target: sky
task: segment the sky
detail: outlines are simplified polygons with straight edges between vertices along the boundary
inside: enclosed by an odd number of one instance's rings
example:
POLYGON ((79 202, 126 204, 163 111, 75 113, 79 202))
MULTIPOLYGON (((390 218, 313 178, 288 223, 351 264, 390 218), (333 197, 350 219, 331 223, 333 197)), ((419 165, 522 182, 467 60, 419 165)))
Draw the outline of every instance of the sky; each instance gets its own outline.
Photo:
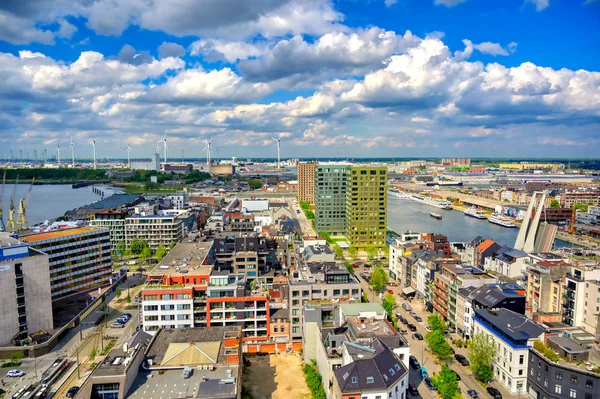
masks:
POLYGON ((71 141, 77 158, 92 158, 91 141, 95 139, 98 157, 124 158, 129 144, 132 158, 148 158, 159 148, 163 156, 165 137, 168 158, 204 158, 205 140, 212 140, 212 157, 275 157, 278 149, 273 138, 281 138, 281 158, 367 157, 598 157, 600 153, 600 0, 80 0, 2 0, 0 10, 0 159, 17 153, 55 156, 59 145, 63 158, 69 158, 71 141))

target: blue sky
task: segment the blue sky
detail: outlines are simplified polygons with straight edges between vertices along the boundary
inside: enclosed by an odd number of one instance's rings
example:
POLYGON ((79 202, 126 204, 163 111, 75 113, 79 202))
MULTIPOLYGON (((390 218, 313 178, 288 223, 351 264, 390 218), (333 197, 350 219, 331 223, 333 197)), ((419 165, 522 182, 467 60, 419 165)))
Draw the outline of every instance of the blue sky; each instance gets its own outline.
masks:
POLYGON ((169 154, 201 157, 205 139, 212 139, 221 156, 253 157, 277 154, 272 136, 282 136, 282 156, 306 158, 323 156, 358 157, 462 156, 551 157, 596 157, 600 149, 600 1, 580 0, 266 0, 259 2, 236 0, 104 0, 73 2, 65 0, 6 1, 0 3, 0 78, 7 83, 0 87, 0 158, 17 151, 56 153, 57 145, 67 149, 72 139, 79 157, 91 157, 91 140, 96 139, 99 156, 123 157, 126 143, 131 143, 133 157, 149 157, 166 130, 169 154))

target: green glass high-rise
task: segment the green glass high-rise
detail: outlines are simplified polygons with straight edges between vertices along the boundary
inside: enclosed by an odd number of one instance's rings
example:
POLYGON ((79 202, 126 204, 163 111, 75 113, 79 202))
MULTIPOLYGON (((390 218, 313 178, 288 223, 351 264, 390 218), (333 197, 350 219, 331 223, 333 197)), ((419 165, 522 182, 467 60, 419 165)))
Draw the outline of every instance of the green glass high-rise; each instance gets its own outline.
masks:
POLYGON ((346 195, 347 173, 350 167, 349 165, 331 164, 318 164, 315 168, 315 200, 316 210, 315 214, 317 227, 317 231, 324 231, 334 236, 339 235, 344 235, 346 230, 346 195))

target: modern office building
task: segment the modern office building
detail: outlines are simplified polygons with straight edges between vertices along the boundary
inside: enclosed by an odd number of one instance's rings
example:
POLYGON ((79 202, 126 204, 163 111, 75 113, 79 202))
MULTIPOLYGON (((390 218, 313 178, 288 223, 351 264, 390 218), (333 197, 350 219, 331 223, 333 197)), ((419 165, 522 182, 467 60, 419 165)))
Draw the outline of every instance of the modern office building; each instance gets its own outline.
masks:
POLYGON ((305 201, 311 204, 315 204, 315 169, 318 163, 314 162, 302 162, 298 164, 298 201, 305 201))
POLYGON ((106 210, 95 214, 94 219, 90 220, 90 226, 108 229, 110 233, 111 249, 115 251, 119 241, 125 243, 125 220, 128 215, 126 212, 120 211, 106 210))
POLYGON ((0 233, 0 311, 2 315, 2 321, 0 325, 0 344, 7 344, 13 341, 21 341, 27 338, 30 334, 43 330, 47 331, 53 329, 53 318, 50 288, 49 256, 32 248, 11 237, 6 233, 0 233))
POLYGON ((351 245, 363 250, 368 246, 384 247, 386 243, 387 215, 387 167, 371 166, 352 166, 347 173, 345 224, 345 234, 351 245))
POLYGON ((82 292, 86 292, 108 284, 112 271, 112 266, 110 233, 108 229, 91 227, 74 228, 33 234, 20 237, 22 241, 49 256, 49 265, 52 301, 54 300, 82 292))
POLYGON ((173 215, 166 216, 156 215, 137 215, 126 218, 125 227, 125 240, 128 248, 133 240, 143 240, 147 242, 149 247, 154 250, 161 246, 168 248, 172 242, 177 243, 183 238, 183 222, 180 217, 173 215))
POLYGON ((317 231, 325 231, 332 235, 345 235, 346 211, 346 198, 347 174, 350 168, 348 165, 334 164, 318 164, 315 168, 315 201, 316 209, 315 214, 317 227, 317 231))

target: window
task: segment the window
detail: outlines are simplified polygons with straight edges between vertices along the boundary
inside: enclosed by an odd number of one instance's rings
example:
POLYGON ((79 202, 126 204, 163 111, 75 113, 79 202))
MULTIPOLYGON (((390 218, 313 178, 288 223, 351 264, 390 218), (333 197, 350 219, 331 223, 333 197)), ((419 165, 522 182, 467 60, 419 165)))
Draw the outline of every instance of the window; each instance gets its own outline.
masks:
POLYGON ((389 374, 393 376, 395 374, 394 369, 390 368, 389 370, 389 374))
POLYGON ((585 399, 593 399, 593 395, 588 393, 585 394, 585 399))
POLYGON ((356 377, 352 377, 351 381, 353 382, 351 383, 357 383, 357 381, 356 377))
POLYGON ((559 393, 558 394, 562 393, 562 386, 558 384, 556 384, 555 387, 555 393, 559 393))
POLYGON ((562 380, 562 373, 560 372, 556 372, 555 377, 558 380, 562 380))
POLYGON ((578 379, 577 375, 573 375, 573 373, 570 378, 570 382, 573 384, 577 384, 578 380, 578 379))
POLYGON ((524 363, 524 355, 520 355, 519 360, 519 365, 523 365, 524 363))
POLYGON ((593 381, 589 379, 587 379, 586 382, 586 388, 593 388, 593 381))
POLYGON ((274 327, 273 333, 274 332, 275 333, 279 332, 278 329, 278 327, 274 327))
POLYGON ((574 389, 570 389, 569 396, 571 398, 576 398, 577 396, 577 391, 574 389))
POLYGON ((366 377, 366 380, 367 384, 374 383, 374 378, 372 377, 366 377))

